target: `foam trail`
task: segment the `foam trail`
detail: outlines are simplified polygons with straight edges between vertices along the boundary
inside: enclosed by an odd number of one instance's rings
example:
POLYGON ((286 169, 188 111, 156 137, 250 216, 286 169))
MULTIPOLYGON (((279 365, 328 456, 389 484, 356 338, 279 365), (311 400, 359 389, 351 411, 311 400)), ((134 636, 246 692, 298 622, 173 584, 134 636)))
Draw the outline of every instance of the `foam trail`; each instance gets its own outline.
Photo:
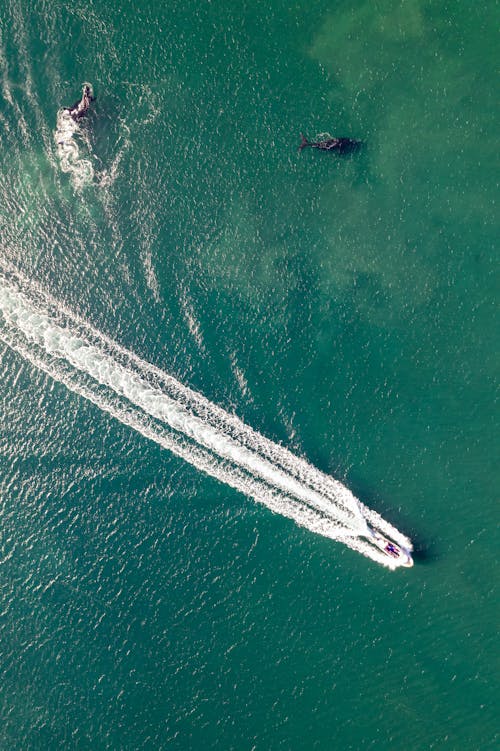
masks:
POLYGON ((80 157, 80 150, 75 136, 80 132, 80 125, 72 118, 68 109, 60 109, 57 114, 57 118, 56 129, 54 135, 56 150, 62 171, 70 174, 75 187, 79 188, 86 184, 91 182, 94 176, 94 170, 91 161, 80 157))
MULTIPOLYGON (((15 274, 0 274, 0 338, 34 365, 113 416, 210 475, 263 503, 271 509, 324 536, 341 541, 380 563, 394 568, 398 565, 367 541, 367 519, 379 529, 391 526, 363 506, 346 487, 256 432, 203 397, 121 347, 66 310, 58 303, 15 274)), ((399 543, 410 549, 411 544, 396 530, 399 543)))

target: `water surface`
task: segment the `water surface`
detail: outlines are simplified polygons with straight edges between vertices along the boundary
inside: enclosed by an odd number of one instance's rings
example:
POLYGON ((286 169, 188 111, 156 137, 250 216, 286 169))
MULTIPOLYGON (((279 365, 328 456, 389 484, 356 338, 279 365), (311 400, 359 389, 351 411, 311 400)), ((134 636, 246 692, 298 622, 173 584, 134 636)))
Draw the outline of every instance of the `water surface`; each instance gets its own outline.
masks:
POLYGON ((367 749, 379 747, 482 749, 495 748, 498 662, 493 648, 498 612, 493 571, 496 549, 494 502, 498 480, 495 421, 497 274, 495 260, 498 117, 492 69, 498 14, 495 4, 405 2, 249 5, 176 3, 49 3, 5 0, 0 13, 0 259, 13 265, 103 333, 340 480, 413 539, 419 554, 415 569, 393 573, 269 510, 201 473, 54 381, 6 346, 0 357, 1 638, 0 665, 1 746, 10 749, 367 749), (90 163, 93 175, 81 184, 62 170, 54 138, 58 109, 77 100, 84 80, 93 84, 98 100, 79 137, 79 158, 90 163), (361 139, 364 148, 346 159, 307 150, 298 155, 301 131, 311 137, 324 131, 361 139))

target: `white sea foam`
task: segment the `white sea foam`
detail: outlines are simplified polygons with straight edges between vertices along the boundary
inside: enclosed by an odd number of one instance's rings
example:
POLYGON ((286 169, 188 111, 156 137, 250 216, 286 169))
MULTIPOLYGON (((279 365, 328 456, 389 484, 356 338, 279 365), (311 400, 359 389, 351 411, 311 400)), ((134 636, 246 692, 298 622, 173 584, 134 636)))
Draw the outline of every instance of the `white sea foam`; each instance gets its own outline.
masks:
POLYGON ((406 548, 411 549, 410 542, 376 513, 366 508, 344 485, 255 431, 235 417, 159 369, 145 362, 66 310, 63 306, 17 275, 0 273, 0 338, 34 365, 113 416, 210 475, 313 531, 339 541, 384 565, 395 568, 398 562, 389 558, 367 540, 368 523, 406 548))
POLYGON ((54 137, 57 155, 59 160, 62 171, 70 174, 74 186, 78 188, 92 181, 94 176, 94 171, 92 163, 89 159, 85 159, 80 156, 80 150, 76 136, 77 136, 80 130, 79 123, 72 118, 68 109, 61 109, 57 114, 57 122, 54 137))

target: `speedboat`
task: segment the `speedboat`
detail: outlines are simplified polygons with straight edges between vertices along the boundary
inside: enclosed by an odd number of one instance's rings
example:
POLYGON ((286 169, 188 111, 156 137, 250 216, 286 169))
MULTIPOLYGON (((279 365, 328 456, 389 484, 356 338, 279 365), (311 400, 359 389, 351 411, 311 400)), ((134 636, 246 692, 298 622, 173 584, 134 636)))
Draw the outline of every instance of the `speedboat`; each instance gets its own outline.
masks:
POLYGON ((381 534, 370 527, 368 527, 370 534, 370 541, 389 557, 396 561, 398 566, 411 567, 415 564, 409 551, 402 546, 397 544, 393 541, 385 537, 381 534))

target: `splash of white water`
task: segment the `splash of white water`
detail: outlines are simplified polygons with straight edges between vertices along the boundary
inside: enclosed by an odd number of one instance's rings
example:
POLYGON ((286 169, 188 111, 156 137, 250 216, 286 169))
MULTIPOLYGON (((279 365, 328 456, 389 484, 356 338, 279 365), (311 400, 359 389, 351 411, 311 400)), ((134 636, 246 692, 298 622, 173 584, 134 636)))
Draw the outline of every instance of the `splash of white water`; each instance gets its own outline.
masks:
POLYGON ((69 312, 60 304, 17 275, 0 273, 0 338, 34 365, 113 416, 210 475, 262 503, 274 511, 317 533, 339 541, 384 565, 394 569, 400 564, 373 544, 368 525, 389 537, 407 550, 411 549, 411 542, 374 512, 368 509, 342 484, 263 436, 198 393, 184 386, 172 377, 126 350, 69 312))
MULTIPOLYGON (((56 150, 62 171, 70 174, 73 183, 76 188, 79 188, 93 180, 94 174, 93 166, 91 161, 80 156, 80 151, 77 137, 81 132, 81 128, 77 120, 73 119, 68 108, 58 110, 56 128, 54 135, 56 150)), ((85 83, 83 87, 89 87, 92 93, 91 84, 85 83)))

